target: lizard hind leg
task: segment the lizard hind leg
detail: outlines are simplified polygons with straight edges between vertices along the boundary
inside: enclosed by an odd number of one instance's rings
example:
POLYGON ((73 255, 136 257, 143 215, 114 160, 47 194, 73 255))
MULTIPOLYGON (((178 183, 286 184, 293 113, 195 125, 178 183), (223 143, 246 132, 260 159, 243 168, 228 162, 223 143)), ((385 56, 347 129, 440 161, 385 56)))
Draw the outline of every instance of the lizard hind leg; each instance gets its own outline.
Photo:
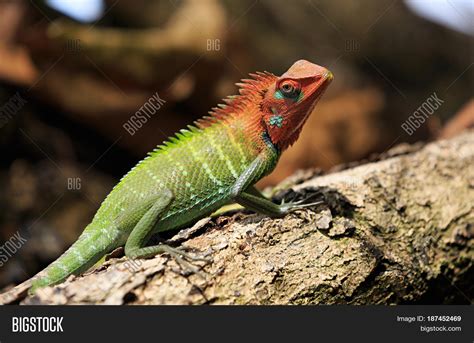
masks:
POLYGON ((158 225, 160 219, 173 202, 174 196, 170 190, 163 191, 153 199, 153 202, 149 208, 139 220, 132 230, 125 244, 125 255, 130 258, 134 259, 139 258, 149 258, 161 253, 166 252, 161 245, 145 247, 145 246, 155 231, 156 226, 158 225))
POLYGON ((199 270, 190 263, 184 260, 198 261, 207 260, 201 257, 196 257, 189 254, 182 248, 169 246, 164 244, 160 244, 152 246, 145 246, 155 231, 156 226, 159 225, 159 221, 163 214, 169 207, 173 200, 173 196, 170 190, 159 196, 134 227, 125 244, 125 255, 131 259, 146 258, 154 257, 156 254, 166 253, 173 257, 178 264, 193 273, 199 274, 199 270))

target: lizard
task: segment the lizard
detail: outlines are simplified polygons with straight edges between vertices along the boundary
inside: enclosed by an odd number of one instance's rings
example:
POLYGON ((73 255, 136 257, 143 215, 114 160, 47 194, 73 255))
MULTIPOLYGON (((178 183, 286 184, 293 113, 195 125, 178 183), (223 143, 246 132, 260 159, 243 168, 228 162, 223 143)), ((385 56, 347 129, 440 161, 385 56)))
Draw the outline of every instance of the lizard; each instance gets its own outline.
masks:
POLYGON ((130 259, 149 258, 161 253, 184 255, 184 251, 162 244, 146 246, 152 235, 165 231, 184 227, 230 203, 237 203, 247 209, 273 217, 282 216, 294 209, 312 206, 301 201, 277 204, 268 199, 254 187, 256 182, 273 171, 282 153, 297 140, 305 122, 333 78, 332 73, 325 68, 304 60, 298 60, 280 77, 268 72, 258 72, 236 84, 240 94, 223 99, 224 103, 213 108, 209 113, 158 146, 126 174, 105 198, 92 220, 79 237, 62 255, 43 270, 22 284, 29 294, 33 294, 40 288, 61 283, 70 275, 78 275, 92 267, 107 254, 119 247, 124 247, 125 255, 130 259))

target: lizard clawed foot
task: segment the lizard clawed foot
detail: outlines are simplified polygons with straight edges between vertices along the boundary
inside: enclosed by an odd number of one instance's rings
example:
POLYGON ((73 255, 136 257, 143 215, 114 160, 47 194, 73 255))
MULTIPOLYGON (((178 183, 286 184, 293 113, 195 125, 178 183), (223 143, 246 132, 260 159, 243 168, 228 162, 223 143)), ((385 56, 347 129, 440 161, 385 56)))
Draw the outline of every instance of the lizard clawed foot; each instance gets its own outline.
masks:
POLYGON ((310 203, 305 203, 306 200, 308 200, 308 199, 304 199, 297 201, 293 201, 287 202, 283 199, 280 205, 280 207, 284 213, 287 213, 301 209, 306 208, 312 207, 320 204, 324 202, 322 201, 317 201, 310 203))
POLYGON ((190 261, 202 261, 206 262, 206 265, 212 262, 212 259, 205 257, 201 255, 196 255, 188 253, 187 248, 181 247, 173 247, 166 245, 162 245, 163 252, 169 254, 177 263, 183 270, 187 274, 196 274, 205 279, 205 274, 201 271, 202 267, 189 262, 190 261))

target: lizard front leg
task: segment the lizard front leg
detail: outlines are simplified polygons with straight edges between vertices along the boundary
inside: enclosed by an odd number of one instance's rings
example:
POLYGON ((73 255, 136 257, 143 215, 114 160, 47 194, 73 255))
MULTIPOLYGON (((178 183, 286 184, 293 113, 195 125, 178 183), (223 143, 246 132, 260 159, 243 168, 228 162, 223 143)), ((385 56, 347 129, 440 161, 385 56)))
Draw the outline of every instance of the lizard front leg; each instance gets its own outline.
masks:
POLYGON ((245 190, 240 195, 236 197, 236 201, 241 205, 248 209, 252 210, 259 213, 264 214, 271 217, 277 217, 285 215, 289 211, 288 204, 283 204, 279 205, 274 203, 269 199, 265 198, 256 188, 252 186, 245 190))
POLYGON ((302 201, 277 204, 266 198, 261 192, 256 189, 253 185, 265 172, 272 162, 267 159, 269 159, 266 154, 260 154, 254 161, 247 170, 245 170, 236 182, 232 191, 236 202, 248 209, 273 217, 279 217, 284 215, 293 210, 313 206, 321 202, 302 204, 302 201))

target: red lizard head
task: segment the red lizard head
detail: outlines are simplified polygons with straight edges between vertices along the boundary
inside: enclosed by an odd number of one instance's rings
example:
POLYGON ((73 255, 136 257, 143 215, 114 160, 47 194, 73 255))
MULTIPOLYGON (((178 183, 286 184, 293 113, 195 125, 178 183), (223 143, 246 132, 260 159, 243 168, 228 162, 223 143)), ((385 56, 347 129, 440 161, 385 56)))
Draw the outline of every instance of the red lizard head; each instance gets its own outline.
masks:
POLYGON ((252 79, 242 79, 243 83, 238 83, 240 96, 234 96, 224 99, 225 105, 220 105, 212 109, 211 114, 197 121, 197 127, 205 128, 215 123, 225 123, 229 126, 234 127, 239 126, 244 127, 248 137, 253 137, 250 141, 265 143, 261 140, 263 131, 264 138, 268 139, 282 151, 288 147, 296 141, 306 120, 313 110, 317 102, 333 78, 332 73, 325 68, 304 60, 299 60, 292 65, 288 71, 279 77, 267 72, 251 74, 252 79))
POLYGON ((264 114, 263 121, 270 139, 279 149, 284 150, 296 141, 306 120, 313 110, 319 99, 333 78, 332 73, 325 68, 309 62, 305 60, 299 60, 292 65, 287 71, 273 82, 265 92, 261 108, 264 114))

